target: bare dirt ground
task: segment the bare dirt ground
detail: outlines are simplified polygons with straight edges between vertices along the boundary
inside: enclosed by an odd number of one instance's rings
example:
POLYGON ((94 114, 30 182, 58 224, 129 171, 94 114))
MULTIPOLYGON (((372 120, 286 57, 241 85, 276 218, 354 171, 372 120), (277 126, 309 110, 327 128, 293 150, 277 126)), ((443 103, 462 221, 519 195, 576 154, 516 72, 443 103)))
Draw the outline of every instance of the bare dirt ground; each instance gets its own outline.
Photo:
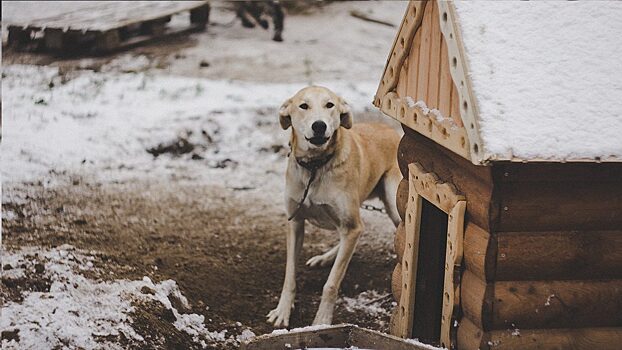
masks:
MULTIPOLYGON (((283 241, 286 224, 285 214, 257 195, 246 195, 210 186, 198 186, 182 181, 159 183, 133 183, 104 186, 74 178, 71 184, 50 190, 37 183, 5 189, 3 210, 17 213, 19 220, 3 221, 4 247, 9 250, 32 245, 50 247, 70 244, 78 248, 100 251, 98 267, 114 273, 102 276, 106 279, 139 279, 147 275, 154 281, 175 279, 192 306, 191 312, 205 315, 207 329, 228 330, 232 334, 240 334, 239 322, 257 334, 271 332, 272 328, 262 317, 277 304, 284 271, 285 253, 283 241)), ((389 276, 394 264, 389 246, 376 244, 372 239, 361 242, 351 264, 342 289, 342 295, 353 297, 366 290, 375 290, 385 294, 389 289, 389 276)), ((309 325, 317 308, 322 287, 329 270, 304 268, 304 261, 337 240, 331 232, 310 229, 306 237, 306 247, 299 268, 297 304, 290 325, 296 327, 309 325)), ((363 312, 351 313, 339 307, 335 319, 335 323, 356 323, 362 326, 386 331, 387 315, 371 316, 363 312)), ((18 298, 17 289, 29 289, 43 282, 34 274, 16 284, 10 284, 3 280, 6 295, 18 298)), ((135 322, 147 322, 150 329, 163 321, 157 317, 145 317, 156 311, 147 309, 135 316, 135 322)), ((173 341, 181 341, 181 348, 188 346, 187 340, 175 338, 172 329, 162 329, 173 341)))
MULTIPOLYGON (((265 314, 277 305, 285 266, 285 235, 287 224, 281 198, 282 170, 260 169, 265 179, 265 186, 229 186, 220 178, 246 169, 222 163, 223 172, 208 176, 207 180, 188 174, 185 162, 196 168, 197 159, 163 155, 159 160, 174 175, 107 178, 99 176, 97 167, 82 171, 60 165, 48 167, 47 172, 22 177, 3 174, 2 209, 2 243, 5 257, 28 246, 43 250, 70 244, 78 249, 92 252, 98 273, 87 277, 103 281, 138 280, 146 276, 155 282, 173 279, 189 302, 189 309, 179 306, 178 310, 205 316, 205 327, 217 331, 226 330, 235 337, 247 328, 256 334, 270 333, 274 328, 265 322, 265 314)), ((326 6, 308 15, 291 16, 286 19, 285 43, 271 42, 269 32, 242 29, 239 24, 210 26, 208 32, 164 41, 115 55, 95 58, 63 59, 48 55, 21 53, 3 49, 3 65, 26 64, 57 66, 64 72, 90 70, 98 73, 147 71, 155 74, 262 82, 314 82, 328 80, 346 81, 363 77, 370 82, 379 78, 396 29, 361 21, 348 16, 349 9, 358 8, 398 24, 404 4, 388 3, 372 4, 349 3, 326 6), (143 62, 128 69, 127 61, 143 62)), ((369 302, 369 306, 382 307, 384 312, 347 308, 343 299, 337 309, 334 323, 351 323, 386 332, 391 308, 390 277, 395 262, 392 247, 393 224, 382 213, 364 212, 366 229, 341 288, 341 296, 356 298, 365 292, 376 291, 380 297, 369 302)), ((101 340, 133 348, 237 348, 239 341, 222 341, 201 345, 171 324, 176 317, 158 303, 137 303, 131 315, 134 330, 146 340, 142 344, 120 336, 101 340)), ((310 325, 329 269, 311 269, 303 265, 306 259, 327 249, 338 241, 335 233, 314 228, 308 225, 303 255, 298 268, 296 308, 289 323, 293 327, 310 325)), ((10 279, 5 272, 17 267, 3 263, 2 304, 19 303, 27 293, 49 291, 52 283, 45 271, 47 265, 44 256, 32 255, 24 277, 10 279)), ((272 149, 255 150, 255 157, 277 157, 276 163, 285 166, 286 149, 277 141, 272 149)), ((233 19, 232 13, 216 9, 211 21, 225 23, 233 19)), ((366 107, 359 109, 361 119, 379 119, 378 113, 366 107)), ((3 342, 19 338, 18 331, 2 329, 3 342)), ((11 114, 11 106, 4 103, 3 115, 11 114)), ((276 114, 273 121, 265 127, 277 130, 276 114)), ((11 135, 5 123, 4 142, 11 135)), ((256 110, 258 116, 266 110, 256 110)))

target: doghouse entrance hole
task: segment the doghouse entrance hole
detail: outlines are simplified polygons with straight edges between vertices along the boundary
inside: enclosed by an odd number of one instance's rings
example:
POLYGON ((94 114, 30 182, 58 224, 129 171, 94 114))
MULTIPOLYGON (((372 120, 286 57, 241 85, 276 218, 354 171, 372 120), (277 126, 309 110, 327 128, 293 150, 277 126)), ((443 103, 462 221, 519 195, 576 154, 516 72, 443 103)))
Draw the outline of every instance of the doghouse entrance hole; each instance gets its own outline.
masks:
POLYGON ((420 223, 419 252, 417 268, 415 295, 414 318, 413 322, 412 337, 429 344, 440 345, 441 324, 444 284, 444 271, 448 225, 448 215, 427 200, 422 199, 422 207, 420 223))

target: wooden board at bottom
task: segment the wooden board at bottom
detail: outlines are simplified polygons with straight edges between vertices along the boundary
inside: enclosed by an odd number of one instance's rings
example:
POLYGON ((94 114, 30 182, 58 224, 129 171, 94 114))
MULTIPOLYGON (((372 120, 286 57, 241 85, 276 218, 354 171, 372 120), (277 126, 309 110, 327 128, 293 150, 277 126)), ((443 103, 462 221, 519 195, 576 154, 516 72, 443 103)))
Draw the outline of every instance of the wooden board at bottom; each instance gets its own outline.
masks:
POLYGON ((241 345, 241 350, 265 350, 288 349, 301 349, 322 347, 323 348, 335 348, 340 349, 350 347, 355 347, 363 349, 380 350, 420 350, 429 349, 429 347, 406 340, 390 335, 349 324, 333 325, 314 328, 315 327, 297 329, 285 333, 267 334, 256 337, 246 342, 241 345))

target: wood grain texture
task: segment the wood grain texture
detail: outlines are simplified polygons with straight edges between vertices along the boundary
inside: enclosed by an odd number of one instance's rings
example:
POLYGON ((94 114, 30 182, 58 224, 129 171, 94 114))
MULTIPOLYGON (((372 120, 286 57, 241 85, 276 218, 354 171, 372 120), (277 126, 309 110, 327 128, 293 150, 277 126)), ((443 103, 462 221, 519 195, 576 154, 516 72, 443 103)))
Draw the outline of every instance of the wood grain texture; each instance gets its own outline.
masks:
POLYGON ((496 280, 561 280, 580 279, 584 280, 603 279, 622 279, 622 231, 557 231, 555 232, 501 232, 496 234, 496 239, 498 243, 498 251, 496 265, 496 280))
POLYGON ((398 187, 396 198, 396 204, 399 216, 403 222, 405 217, 406 208, 408 203, 408 192, 409 190, 408 177, 404 177, 401 181, 398 187))
POLYGON ((409 61, 407 60, 406 59, 400 69, 399 76, 396 88, 395 90, 400 97, 404 97, 407 96, 408 85, 409 67, 409 61))
POLYGON ((622 280, 608 280, 604 281, 513 281, 495 282, 494 287, 493 316, 491 325, 493 329, 504 329, 513 325, 520 328, 567 328, 590 327, 622 326, 622 280))
POLYGON ((465 267, 480 279, 486 281, 491 281, 495 279, 497 255, 497 247, 496 238, 472 222, 466 225, 464 241, 464 253, 465 267))
POLYGON ((467 269, 462 278, 462 304, 464 315, 482 330, 502 330, 510 328, 548 329, 553 328, 612 327, 622 326, 622 280, 575 281, 508 281, 485 283, 467 269))
POLYGON ((427 171, 436 173, 441 181, 453 184, 467 199, 467 221, 472 221, 486 231, 490 231, 490 223, 494 222, 499 208, 493 194, 493 187, 490 167, 475 166, 468 161, 421 135, 405 127, 405 132, 398 149, 398 160, 400 168, 403 174, 408 174, 408 164, 418 162, 427 171))
POLYGON ((398 304, 399 312, 399 316, 396 322, 396 335, 403 338, 408 338, 412 335, 413 321, 413 316, 415 301, 415 282, 417 279, 417 272, 420 231, 419 223, 421 218, 422 202, 423 200, 421 196, 417 195, 412 182, 412 176, 409 174, 409 198, 405 223, 406 241, 403 259, 401 260, 402 268, 402 278, 400 300, 398 304))
POLYGON ((417 71, 417 93, 413 96, 415 101, 421 100, 425 101, 428 93, 428 81, 430 74, 430 56, 431 44, 432 22, 432 11, 435 6, 434 2, 426 2, 421 28, 417 31, 421 32, 421 44, 418 52, 419 56, 419 63, 417 71))
MULTIPOLYGON (((439 109, 439 102, 440 68, 441 63, 440 59, 441 51, 441 39, 442 35, 440 30, 438 8, 435 2, 430 5, 431 9, 431 22, 429 60, 429 70, 427 94, 426 98, 424 100, 430 109, 439 109)), ((447 114, 443 116, 450 117, 447 114)))
POLYGON ((556 350, 560 349, 577 350, 619 350, 622 343, 622 327, 612 327, 610 328, 588 328, 566 329, 546 329, 538 330, 524 329, 500 331, 493 331, 486 335, 488 339, 481 349, 510 350, 519 349, 532 350, 556 350))
POLYGON ((383 113, 394 118, 410 129, 421 134, 464 158, 469 158, 469 146, 465 129, 456 127, 453 121, 448 118, 438 118, 437 110, 431 110, 420 104, 413 104, 411 98, 401 99, 396 92, 391 92, 384 96, 382 103, 381 109, 383 113))
POLYGON ((391 284, 391 288, 393 296, 396 301, 398 301, 401 299, 402 287, 402 275, 403 273, 402 268, 402 264, 398 262, 395 267, 392 273, 391 284))
POLYGON ((563 329, 511 329, 485 332, 479 328, 468 319, 463 319, 458 325, 458 349, 463 350, 513 350, 517 349, 534 350, 557 350, 561 349, 576 350, 610 350, 619 349, 622 342, 622 327, 585 328, 563 329))
POLYGON ((458 349, 463 350, 472 350, 487 349, 487 337, 490 334, 485 332, 477 326, 471 321, 467 318, 463 318, 458 324, 457 337, 457 341, 458 349))
POLYGON ((583 181, 567 181, 559 182, 552 179, 550 181, 499 183, 496 187, 500 200, 501 207, 498 231, 559 231, 582 230, 614 230, 622 228, 622 181, 618 183, 583 181))
POLYGON ((496 182, 541 182, 545 181, 566 182, 578 181, 597 182, 607 182, 614 186, 620 186, 622 181, 622 163, 521 163, 499 162, 494 164, 493 173, 496 182))
POLYGON ((463 258, 464 219, 464 215, 466 208, 466 201, 460 199, 452 209, 448 217, 448 223, 446 247, 446 257, 444 269, 444 282, 443 303, 441 325, 441 346, 449 349, 455 346, 456 342, 455 335, 455 321, 459 318, 460 298, 460 276, 463 258))
POLYGON ((494 286, 492 283, 487 283, 480 279, 472 272, 467 269, 463 273, 461 283, 460 297, 463 314, 463 319, 468 318, 474 325, 483 330, 490 330, 493 306, 494 286))
POLYGON ((421 24, 423 18, 424 8, 427 2, 423 1, 410 1, 407 8, 401 23, 400 28, 396 36, 390 53, 386 63, 382 78, 379 85, 374 98, 374 105, 380 108, 383 98, 389 93, 394 92, 399 80, 399 72, 401 67, 411 51, 414 36, 421 24))
POLYGON ((419 58, 419 53, 421 46, 421 31, 418 30, 414 36, 412 45, 407 59, 409 63, 407 64, 410 68, 409 73, 407 77, 407 95, 415 99, 416 99, 418 88, 419 90, 418 82, 419 58))
POLYGON ((404 251, 405 247, 405 227, 403 222, 401 222, 397 227, 394 239, 394 246, 395 252, 397 256, 397 262, 402 261, 404 251))

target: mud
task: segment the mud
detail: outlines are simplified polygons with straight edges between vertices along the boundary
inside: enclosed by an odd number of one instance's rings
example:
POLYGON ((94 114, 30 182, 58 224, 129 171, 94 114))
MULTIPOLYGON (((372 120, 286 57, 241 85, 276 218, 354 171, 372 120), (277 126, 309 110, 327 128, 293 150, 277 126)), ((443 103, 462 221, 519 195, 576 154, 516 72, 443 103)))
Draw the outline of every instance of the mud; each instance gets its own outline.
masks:
MULTIPOLYGON (((230 334, 240 334, 240 323, 258 335, 273 331, 263 316, 277 304, 285 265, 285 248, 286 216, 274 204, 263 199, 260 191, 249 189, 241 191, 180 181, 158 182, 134 181, 110 184, 92 183, 82 178, 74 178, 52 188, 46 188, 41 184, 6 185, 3 194, 3 217, 13 216, 11 220, 3 219, 3 243, 8 250, 33 245, 48 247, 70 244, 80 249, 100 251, 98 258, 103 269, 112 272, 97 277, 107 279, 139 279, 147 275, 154 281, 175 279, 192 306, 190 312, 204 315, 209 330, 228 330, 230 334)), ((368 231, 360 243, 342 286, 342 295, 353 297, 366 290, 389 291, 393 262, 389 245, 373 238, 368 231)), ((335 233, 309 228, 305 238, 305 248, 299 264, 297 301, 291 319, 291 327, 307 326, 312 322, 329 269, 309 269, 303 262, 338 241, 335 233)), ((179 334, 160 308, 153 305, 144 305, 136 309, 135 326, 150 334, 155 344, 169 348, 187 348, 193 344, 186 334, 179 334)), ((23 290, 49 289, 49 282, 39 279, 36 268, 22 280, 3 281, 3 298, 16 301, 23 290)), ((385 331, 389 317, 369 315, 363 312, 349 312, 341 307, 336 310, 335 323, 356 323, 364 327, 385 331)), ((235 344, 217 344, 214 348, 233 348, 235 344)))

